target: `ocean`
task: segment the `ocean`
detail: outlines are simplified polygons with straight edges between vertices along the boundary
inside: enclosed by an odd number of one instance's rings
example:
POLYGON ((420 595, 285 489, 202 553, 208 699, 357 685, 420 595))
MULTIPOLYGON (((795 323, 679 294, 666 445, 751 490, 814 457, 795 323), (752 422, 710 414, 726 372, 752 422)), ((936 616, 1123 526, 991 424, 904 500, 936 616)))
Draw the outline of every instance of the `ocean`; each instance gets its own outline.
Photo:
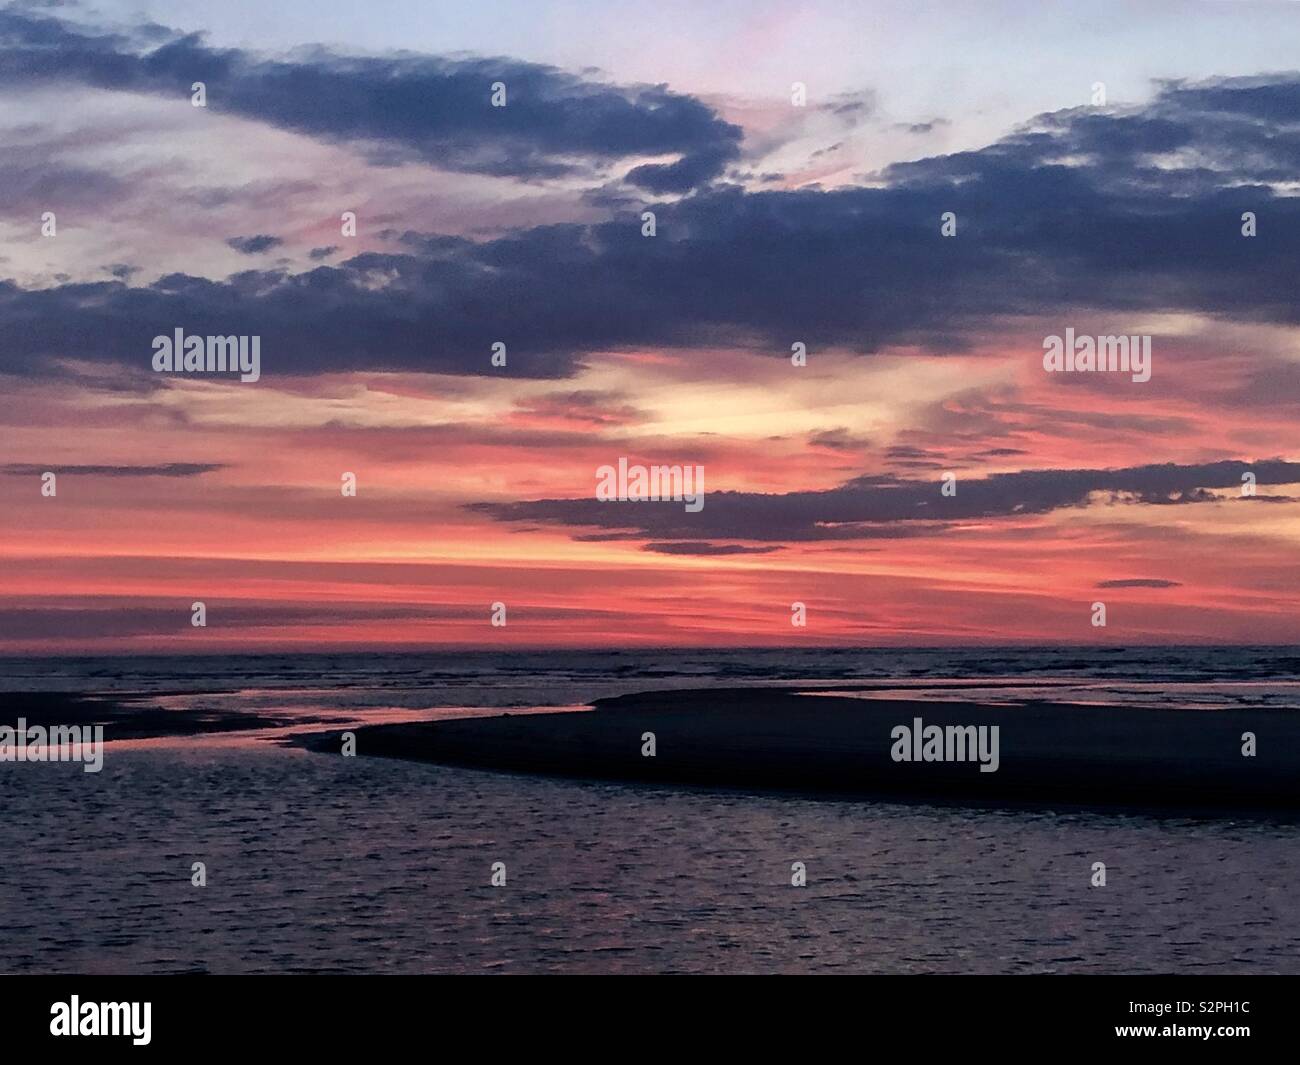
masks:
POLYGON ((114 694, 166 709, 255 715, 256 730, 114 742, 96 775, 75 764, 0 764, 0 915, 0 971, 117 973, 246 972, 930 972, 1027 973, 1300 972, 1300 826, 1281 816, 1188 817, 1043 809, 987 809, 548 779, 376 758, 314 755, 286 742, 293 733, 348 723, 582 707, 595 697, 662 688, 874 681, 918 699, 983 698, 1005 701, 1040 698, 1132 705, 1300 707, 1300 660, 1292 648, 1203 648, 556 652, 41 659, 0 659, 0 690, 114 694), (1106 886, 1094 886, 1096 862, 1105 863, 1106 886), (194 886, 195 863, 202 863, 206 884, 194 886))

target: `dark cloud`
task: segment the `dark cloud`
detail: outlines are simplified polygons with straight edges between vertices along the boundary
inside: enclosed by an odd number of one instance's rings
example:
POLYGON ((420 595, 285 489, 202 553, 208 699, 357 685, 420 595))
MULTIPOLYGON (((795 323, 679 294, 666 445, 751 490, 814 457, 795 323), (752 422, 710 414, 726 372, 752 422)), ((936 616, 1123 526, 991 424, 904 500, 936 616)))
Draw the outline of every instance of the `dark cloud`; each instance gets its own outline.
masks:
POLYGON ((643 550, 662 554, 693 556, 717 556, 767 554, 783 549, 778 545, 770 546, 751 546, 735 544, 716 544, 706 541, 675 541, 671 542, 651 542, 643 545, 643 550))
POLYGON ((339 246, 335 245, 312 248, 309 253, 309 258, 316 262, 330 257, 339 251, 339 246))
POLYGON ((684 193, 706 183, 721 172, 725 166, 736 154, 733 145, 724 145, 713 148, 701 150, 668 164, 646 164, 632 168, 625 179, 657 195, 684 193))
POLYGON ((1096 588, 1158 588, 1181 587, 1181 582, 1163 579, 1147 578, 1130 578, 1097 582, 1096 588))
POLYGON ((863 476, 834 489, 776 494, 708 491, 701 511, 687 514, 679 502, 600 502, 593 498, 470 504, 470 508, 506 522, 522 521, 617 530, 580 538, 772 542, 873 539, 926 535, 948 528, 953 522, 1042 515, 1064 508, 1115 504, 1186 505, 1231 499, 1249 503, 1264 497, 1239 497, 1243 473, 1253 472, 1261 485, 1300 483, 1300 464, 1276 459, 1256 462, 1226 461, 1195 465, 1162 464, 1115 469, 1049 469, 996 474, 980 479, 959 479, 955 496, 941 496, 941 479, 905 480, 887 475, 863 476), (1233 494, 1219 495, 1213 489, 1233 489, 1233 494))
POLYGON ((817 105, 817 109, 827 112, 848 120, 856 120, 868 117, 876 112, 878 104, 875 90, 867 89, 861 91, 838 94, 826 102, 817 105))
MULTIPOLYGON (((147 363, 152 337, 180 326, 192 333, 260 335, 265 375, 364 368, 489 374, 492 342, 507 343, 511 375, 547 378, 569 376, 587 352, 627 347, 743 346, 788 355, 791 340, 867 353, 902 344, 959 352, 1006 317, 1060 317, 1059 330, 1087 307, 1125 334, 1137 315, 1184 310, 1238 321, 1300 324, 1293 269, 1300 246, 1300 197, 1277 195, 1267 182, 1293 181, 1300 158, 1300 74, 1255 80, 1169 85, 1140 111, 1078 109, 1044 116, 986 148, 891 166, 869 187, 759 191, 719 185, 656 206, 658 236, 642 237, 639 204, 603 222, 538 226, 484 241, 408 232, 393 253, 370 252, 298 273, 277 269, 243 271, 221 281, 175 274, 146 285, 70 283, 31 291, 0 281, 1 369, 31 374, 51 355, 147 363), (1242 238, 1239 215, 1248 209, 1260 215, 1261 237, 1242 238), (940 237, 940 216, 950 210, 958 215, 958 236, 940 237)), ((175 88, 211 66, 212 86, 224 78, 227 108, 242 97, 293 122, 364 126, 391 89, 410 110, 377 120, 375 134, 419 144, 447 107, 433 87, 448 79, 463 115, 443 118, 472 143, 480 142, 458 123, 493 123, 505 139, 522 119, 540 122, 530 157, 584 150, 627 156, 676 143, 680 160, 635 170, 650 188, 678 192, 733 138, 702 105, 657 89, 636 93, 583 83, 546 68, 522 67, 512 82, 507 61, 422 59, 346 60, 318 52, 288 65, 207 49, 194 38, 175 39, 153 51, 10 15, 0 17, 0 78, 69 77, 113 87, 175 88), (499 75, 513 87, 510 106, 491 116, 483 83, 499 75), (335 99, 360 84, 374 92, 335 99)), ((1170 372, 1160 337, 1154 341, 1154 374, 1170 372)))
POLYGON ((594 426, 620 426, 645 420, 645 413, 628 402, 623 394, 606 390, 579 390, 541 395, 518 401, 515 408, 522 414, 543 418, 582 422, 594 426))
POLYGON ((253 255, 262 253, 280 246, 284 243, 281 238, 271 235, 261 234, 250 236, 229 238, 226 242, 228 246, 244 254, 253 255))
POLYGON ((0 473, 12 475, 40 475, 48 471, 65 475, 122 477, 145 476, 178 477, 193 477, 225 468, 224 464, 173 463, 150 466, 144 465, 92 465, 30 464, 13 463, 0 466, 0 473))
POLYGON ((871 443, 868 438, 855 434, 844 428, 820 431, 810 434, 809 443, 813 445, 839 451, 856 452, 864 450, 870 447, 871 443))
POLYGON ((382 165, 418 160, 453 170, 533 178, 595 174, 602 165, 636 157, 678 155, 677 163, 639 166, 626 179, 658 193, 683 191, 715 178, 738 153, 742 133, 697 99, 669 91, 665 86, 619 86, 600 83, 550 67, 506 58, 449 58, 406 53, 371 57, 341 55, 315 47, 277 58, 209 46, 200 34, 184 35, 155 25, 128 34, 99 32, 62 21, 9 10, 0 13, 0 83, 27 85, 39 81, 73 82, 99 88, 186 98, 194 81, 206 83, 207 105, 214 112, 233 113, 324 140, 354 144, 382 165), (491 106, 492 85, 505 84, 506 107, 491 106))
MULTIPOLYGON (((197 635, 191 624, 191 603, 199 599, 205 603, 210 634, 215 637, 243 630, 266 630, 274 638, 304 627, 342 627, 354 624, 384 622, 422 623, 479 621, 483 615, 482 607, 452 602, 392 603, 357 600, 307 601, 225 600, 203 592, 204 578, 196 577, 197 590, 179 601, 127 596, 29 597, 0 597, 0 640, 86 639, 140 636, 181 637, 197 635)), ((615 612, 585 606, 581 607, 511 606, 511 622, 572 621, 573 617, 615 612)), ((225 580, 219 573, 214 579, 225 580)))
POLYGON ((926 122, 916 123, 901 123, 895 124, 894 128, 916 135, 928 134, 938 127, 951 125, 947 119, 937 118, 926 122))
MULTIPOLYGON (((152 635, 165 636, 191 633, 191 600, 166 604, 111 597, 88 597, 73 604, 14 605, 0 601, 0 639, 85 639, 152 635)), ((223 602, 209 598, 204 600, 211 623, 226 632, 248 629, 277 629, 285 631, 306 626, 339 626, 359 622, 392 621, 414 622, 435 619, 463 619, 472 615, 469 607, 334 602, 326 609, 315 603, 223 602)))
POLYGON ((941 468, 945 457, 942 452, 908 445, 894 445, 885 450, 885 457, 896 466, 919 468, 941 468))

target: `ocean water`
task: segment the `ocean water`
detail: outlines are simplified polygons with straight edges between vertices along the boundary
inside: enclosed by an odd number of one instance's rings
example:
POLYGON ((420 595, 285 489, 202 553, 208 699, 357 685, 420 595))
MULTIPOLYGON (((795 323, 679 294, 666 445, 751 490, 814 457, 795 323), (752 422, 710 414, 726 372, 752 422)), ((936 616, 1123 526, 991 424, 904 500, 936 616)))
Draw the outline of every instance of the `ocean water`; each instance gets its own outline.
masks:
POLYGON ((763 685, 796 681, 817 684, 872 682, 908 685, 910 698, 939 694, 950 684, 1014 685, 1023 698, 1088 698, 1120 703, 1162 701, 1176 694, 1180 705, 1300 705, 1300 647, 1055 648, 663 650, 328 654, 49 658, 0 657, 0 691, 131 693, 149 696, 151 705, 287 712, 334 709, 570 706, 613 695, 666 688, 763 685))
POLYGON ((1182 818, 1040 810, 985 810, 555 780, 379 759, 320 756, 283 744, 287 733, 327 722, 447 715, 491 708, 576 707, 596 696, 656 687, 872 680, 933 698, 953 697, 956 682, 981 681, 983 694, 1005 701, 1060 690, 1093 701, 1296 706, 1297 660, 1289 649, 1201 649, 1136 651, 678 652, 570 655, 338 656, 167 659, 1 660, 2 689, 144 693, 144 705, 255 710, 268 724, 256 733, 111 744, 102 773, 86 774, 75 764, 0 764, 0 972, 1094 972, 1300 972, 1300 826, 1286 820, 1182 818), (793 862, 806 864, 807 887, 791 886, 793 862), (1108 867, 1105 888, 1089 886, 1097 861, 1108 867), (207 886, 191 886, 193 862, 206 865, 207 886), (506 886, 490 885, 494 862, 506 864, 506 886))

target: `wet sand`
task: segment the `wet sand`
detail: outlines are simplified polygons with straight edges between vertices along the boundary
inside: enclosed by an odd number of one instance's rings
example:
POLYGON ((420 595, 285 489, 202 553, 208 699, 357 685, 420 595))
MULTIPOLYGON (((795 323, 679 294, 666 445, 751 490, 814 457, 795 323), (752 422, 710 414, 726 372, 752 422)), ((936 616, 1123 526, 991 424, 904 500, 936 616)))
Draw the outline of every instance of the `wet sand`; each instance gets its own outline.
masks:
MULTIPOLYGON (((906 797, 938 801, 1186 809, 1300 809, 1300 710, 1147 709, 1033 702, 1015 706, 802 694, 796 689, 745 688, 653 692, 598 701, 591 712, 517 715, 357 728, 357 755, 377 755, 472 767, 582 779, 623 780, 712 787, 906 797), (998 770, 982 773, 978 762, 894 761, 894 727, 911 726, 917 717, 927 726, 998 726, 998 770), (1257 754, 1243 757, 1243 733, 1254 733, 1257 754), (655 756, 642 755, 645 733, 654 733, 655 756)), ((303 741, 314 750, 338 753, 341 739, 336 731, 303 741)))
POLYGON ((182 710, 137 704, 135 698, 148 698, 160 693, 137 697, 128 693, 111 696, 74 694, 61 692, 11 692, 0 694, 0 725, 15 727, 19 718, 24 719, 28 727, 75 726, 103 725, 105 741, 195 735, 263 728, 276 723, 263 716, 225 711, 182 710))

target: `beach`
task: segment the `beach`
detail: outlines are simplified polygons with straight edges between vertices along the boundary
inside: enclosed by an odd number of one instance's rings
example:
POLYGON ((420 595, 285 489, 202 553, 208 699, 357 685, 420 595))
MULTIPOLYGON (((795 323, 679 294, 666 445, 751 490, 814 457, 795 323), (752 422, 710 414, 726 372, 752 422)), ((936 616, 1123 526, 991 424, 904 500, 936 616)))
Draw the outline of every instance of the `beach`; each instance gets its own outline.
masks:
POLYGON ((1296 702, 1295 660, 1289 649, 1129 649, 1093 657, 1071 649, 636 653, 314 655, 5 660, 4 723, 102 724, 106 739, 101 773, 59 763, 0 764, 1 905, 10 931, 0 944, 0 971, 116 973, 426 972, 681 973, 1295 973, 1300 952, 1300 849, 1286 789, 1243 805, 1235 758, 1272 781, 1296 702), (980 761, 894 763, 892 728, 923 723, 999 727, 998 769, 982 773, 980 761), (1070 755, 1129 761, 1076 802, 1089 776, 1070 755), (1160 764, 1197 766, 1176 802, 1160 764), (1256 758, 1242 759, 1238 728, 1258 731, 1256 758), (342 732, 353 731, 358 757, 340 756, 342 732), (1218 781, 1218 806, 1204 807, 1206 781, 1218 781), (194 862, 205 864, 206 887, 192 884, 194 862), (642 756, 645 732, 655 733, 655 757, 642 756))

